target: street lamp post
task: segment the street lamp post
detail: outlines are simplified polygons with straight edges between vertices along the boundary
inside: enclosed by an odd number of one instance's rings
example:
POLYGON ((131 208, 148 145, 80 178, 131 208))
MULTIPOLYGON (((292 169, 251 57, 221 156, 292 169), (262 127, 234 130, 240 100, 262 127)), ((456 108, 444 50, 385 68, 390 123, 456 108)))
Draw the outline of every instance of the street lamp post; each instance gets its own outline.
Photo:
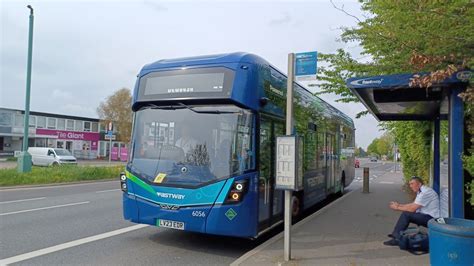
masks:
POLYGON ((27 70, 26 89, 25 109, 24 120, 24 134, 23 139, 22 152, 19 158, 18 163, 17 170, 19 173, 30 172, 31 170, 31 155, 27 152, 28 146, 29 121, 30 101, 31 74, 32 62, 32 52, 33 30, 34 16, 32 7, 29 5, 26 7, 30 9, 29 24, 29 29, 28 52, 27 70))

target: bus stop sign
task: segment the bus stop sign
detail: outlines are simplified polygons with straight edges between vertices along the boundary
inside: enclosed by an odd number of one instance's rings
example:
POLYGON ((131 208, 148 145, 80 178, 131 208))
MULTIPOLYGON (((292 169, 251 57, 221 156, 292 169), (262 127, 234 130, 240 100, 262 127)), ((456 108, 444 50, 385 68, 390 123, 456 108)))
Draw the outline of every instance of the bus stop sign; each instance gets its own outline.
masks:
POLYGON ((298 53, 295 54, 295 76, 298 81, 312 80, 316 80, 317 66, 317 53, 315 50, 314 52, 310 52, 298 53))

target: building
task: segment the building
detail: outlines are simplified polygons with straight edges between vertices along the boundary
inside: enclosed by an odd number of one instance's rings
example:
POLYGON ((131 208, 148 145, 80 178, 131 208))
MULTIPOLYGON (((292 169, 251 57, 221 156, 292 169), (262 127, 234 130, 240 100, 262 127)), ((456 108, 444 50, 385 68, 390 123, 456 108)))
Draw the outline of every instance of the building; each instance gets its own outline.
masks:
MULTIPOLYGON (((110 141, 104 139, 105 131, 105 126, 100 123, 100 119, 38 112, 30 112, 29 125, 29 134, 28 147, 43 147, 64 148, 68 150, 78 159, 94 159, 104 157, 108 157, 110 141)), ((4 108, 0 108, 0 156, 13 156, 15 151, 22 151, 24 127, 24 111, 20 110, 4 108)), ((112 141, 112 159, 122 160, 126 160, 127 154, 127 149, 125 144, 117 141, 112 141)))

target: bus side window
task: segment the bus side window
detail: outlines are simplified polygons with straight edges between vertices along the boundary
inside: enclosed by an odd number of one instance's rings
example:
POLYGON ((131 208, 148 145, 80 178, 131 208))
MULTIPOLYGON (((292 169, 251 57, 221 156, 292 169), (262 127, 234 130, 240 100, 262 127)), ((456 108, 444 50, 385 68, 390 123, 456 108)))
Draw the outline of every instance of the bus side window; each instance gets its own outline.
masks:
MULTIPOLYGON (((271 158, 271 123, 266 121, 262 120, 260 130, 260 150, 259 148, 260 155, 260 177, 266 179, 270 178, 271 158)), ((261 180, 261 181, 266 182, 266 181, 261 180)))
POLYGON ((317 160, 318 162, 317 145, 317 133, 314 131, 308 130, 307 134, 304 137, 305 144, 304 147, 304 171, 311 170, 316 170, 318 165, 317 160))

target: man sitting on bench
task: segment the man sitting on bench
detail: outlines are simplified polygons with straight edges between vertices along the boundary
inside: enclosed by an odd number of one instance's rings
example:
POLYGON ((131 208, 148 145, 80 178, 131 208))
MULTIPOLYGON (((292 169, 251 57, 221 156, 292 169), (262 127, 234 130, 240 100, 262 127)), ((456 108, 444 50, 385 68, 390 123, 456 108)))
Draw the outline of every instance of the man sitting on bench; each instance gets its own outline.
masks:
POLYGON ((406 230, 411 222, 412 223, 426 227, 428 222, 430 219, 439 217, 439 198, 437 193, 430 187, 423 185, 422 178, 414 176, 409 182, 410 187, 417 195, 413 203, 405 204, 401 204, 397 202, 390 202, 390 208, 399 211, 403 211, 399 218, 392 233, 388 235, 391 239, 383 243, 386 245, 393 246, 397 246, 399 242, 400 232, 406 230))

